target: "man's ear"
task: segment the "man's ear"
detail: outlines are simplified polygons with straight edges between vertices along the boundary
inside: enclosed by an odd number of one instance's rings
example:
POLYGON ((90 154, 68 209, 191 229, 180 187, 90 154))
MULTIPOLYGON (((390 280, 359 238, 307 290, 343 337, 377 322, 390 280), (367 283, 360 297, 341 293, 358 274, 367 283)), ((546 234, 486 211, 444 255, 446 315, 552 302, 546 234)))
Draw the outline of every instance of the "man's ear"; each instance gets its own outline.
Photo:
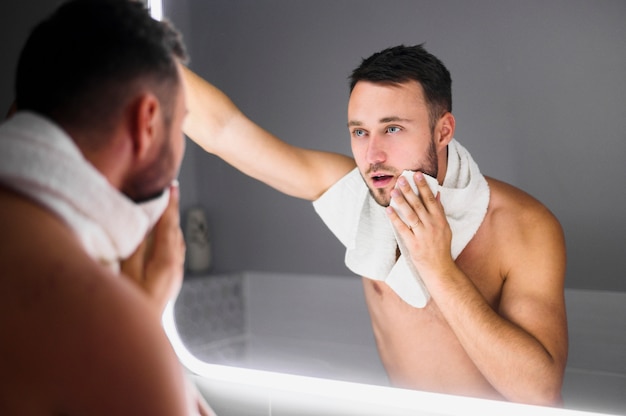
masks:
POLYGON ((439 119, 435 128, 435 135, 437 147, 440 149, 445 147, 454 138, 455 128, 455 119, 451 112, 447 112, 439 119))
POLYGON ((150 154, 150 150, 153 146, 158 137, 159 123, 161 116, 161 109, 159 101, 155 95, 147 93, 142 95, 136 100, 132 114, 132 133, 134 156, 136 160, 143 160, 146 156, 150 154))

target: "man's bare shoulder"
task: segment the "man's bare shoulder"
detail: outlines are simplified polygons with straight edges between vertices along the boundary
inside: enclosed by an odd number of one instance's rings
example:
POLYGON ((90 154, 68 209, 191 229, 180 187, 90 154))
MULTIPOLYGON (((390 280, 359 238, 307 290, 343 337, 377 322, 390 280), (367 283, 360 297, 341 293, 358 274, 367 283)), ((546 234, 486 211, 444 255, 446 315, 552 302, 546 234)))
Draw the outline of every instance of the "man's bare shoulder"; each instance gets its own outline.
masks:
POLYGON ((540 201, 526 192, 514 186, 492 178, 486 177, 490 188, 491 196, 488 215, 490 220, 496 225, 509 231, 517 231, 529 236, 535 232, 547 227, 553 231, 560 231, 560 224, 558 220, 550 210, 540 201))
MULTIPOLYGON (((58 218, 31 201, 5 189, 0 189, 0 228, 4 230, 0 240, 0 266, 3 271, 0 281, 0 337, 10 341, 0 343, 0 366, 3 370, 0 380, 0 389, 10 393, 7 397, 29 397, 33 412, 47 412, 46 406, 52 403, 66 408, 57 410, 62 413, 123 414, 134 406, 131 399, 126 405, 115 398, 127 398, 130 391, 152 397, 155 393, 165 397, 171 411, 185 394, 176 395, 176 381, 180 381, 180 368, 148 301, 130 281, 114 274, 90 258, 83 250, 77 238, 58 218), (154 369, 164 381, 146 382, 145 374, 154 369), (95 403, 100 400, 107 404, 97 411, 95 403), (173 392, 165 393, 166 387, 173 392)), ((134 410, 145 415, 143 404, 136 404, 134 410)), ((15 403, 23 412, 25 403, 15 403)), ((168 414, 162 411, 150 414, 168 414)))
POLYGON ((518 276, 521 282, 528 284, 545 283, 547 279, 552 281, 557 288, 562 285, 564 276, 566 251, 564 233, 559 221, 551 211, 537 199, 525 192, 513 186, 491 178, 487 178, 491 192, 491 197, 486 222, 488 226, 493 246, 498 247, 501 275, 511 283, 510 277, 518 276))

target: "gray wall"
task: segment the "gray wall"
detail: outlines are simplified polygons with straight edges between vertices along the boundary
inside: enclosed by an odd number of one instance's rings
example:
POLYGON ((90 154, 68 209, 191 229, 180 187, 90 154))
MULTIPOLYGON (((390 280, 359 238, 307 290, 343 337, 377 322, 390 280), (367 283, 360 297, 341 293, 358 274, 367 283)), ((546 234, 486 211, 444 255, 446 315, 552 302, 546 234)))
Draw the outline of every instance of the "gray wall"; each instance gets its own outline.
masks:
MULTIPOLYGON (((568 247, 568 287, 626 291, 626 193, 622 187, 626 174, 626 33, 626 1, 569 0, 525 1, 506 0, 471 2, 462 1, 286 0, 166 0, 165 11, 184 34, 192 56, 191 68, 225 91, 252 119, 285 140, 300 146, 350 153, 346 124, 347 76, 363 57, 387 46, 426 42, 426 47, 444 61, 453 75, 454 112, 457 119, 457 137, 473 154, 484 173, 512 183, 539 198, 559 217, 565 229, 568 247)), ((208 211, 212 234, 215 272, 239 270, 349 274, 343 265, 343 249, 315 215, 309 202, 289 198, 244 176, 190 142, 181 174, 183 209, 199 204, 208 211)), ((57 1, 31 0, 2 5, 2 49, 0 105, 8 105, 14 61, 26 35, 25 27, 40 19, 57 1)))

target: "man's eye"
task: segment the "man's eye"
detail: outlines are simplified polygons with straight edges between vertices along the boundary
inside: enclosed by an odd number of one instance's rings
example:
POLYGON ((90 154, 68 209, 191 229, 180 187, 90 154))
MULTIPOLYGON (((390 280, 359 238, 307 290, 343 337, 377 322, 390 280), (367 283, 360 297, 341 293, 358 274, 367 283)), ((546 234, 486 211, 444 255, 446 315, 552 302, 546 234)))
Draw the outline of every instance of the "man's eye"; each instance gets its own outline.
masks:
POLYGON ((365 131, 361 129, 357 129, 353 130, 353 135, 357 137, 363 137, 365 135, 365 131))
POLYGON ((396 133, 400 131, 401 130, 400 127, 394 126, 390 126, 392 127, 388 127, 387 130, 388 133, 396 133))

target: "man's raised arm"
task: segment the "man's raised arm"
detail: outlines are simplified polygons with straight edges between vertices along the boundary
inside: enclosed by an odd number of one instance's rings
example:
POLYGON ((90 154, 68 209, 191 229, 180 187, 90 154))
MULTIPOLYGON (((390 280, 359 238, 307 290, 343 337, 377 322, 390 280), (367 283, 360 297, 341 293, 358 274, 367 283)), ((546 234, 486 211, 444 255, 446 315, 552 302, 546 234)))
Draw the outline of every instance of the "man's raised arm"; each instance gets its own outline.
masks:
POLYGON ((184 69, 184 75, 189 113, 185 121, 184 132, 207 152, 214 154, 244 173, 288 195, 309 200, 315 200, 333 184, 355 167, 354 159, 341 154, 305 149, 291 145, 279 139, 257 125, 245 116, 224 93, 188 69, 184 69))

